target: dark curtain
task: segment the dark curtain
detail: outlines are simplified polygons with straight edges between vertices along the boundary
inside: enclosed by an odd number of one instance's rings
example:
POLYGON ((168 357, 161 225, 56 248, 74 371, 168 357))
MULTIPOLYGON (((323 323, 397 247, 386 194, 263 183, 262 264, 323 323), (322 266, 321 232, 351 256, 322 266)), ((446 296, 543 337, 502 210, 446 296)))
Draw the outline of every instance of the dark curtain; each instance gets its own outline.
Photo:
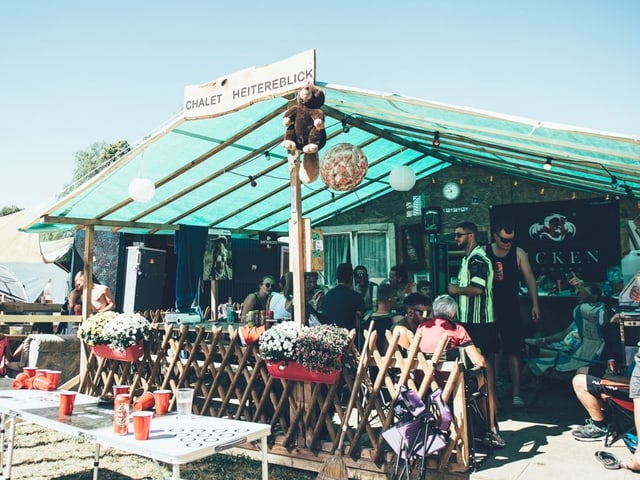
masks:
POLYGON ((199 288, 200 282, 203 276, 203 261, 208 234, 208 228, 196 226, 180 225, 180 229, 175 234, 175 251, 177 259, 176 276, 176 309, 180 312, 187 312, 195 307, 199 309, 199 288))

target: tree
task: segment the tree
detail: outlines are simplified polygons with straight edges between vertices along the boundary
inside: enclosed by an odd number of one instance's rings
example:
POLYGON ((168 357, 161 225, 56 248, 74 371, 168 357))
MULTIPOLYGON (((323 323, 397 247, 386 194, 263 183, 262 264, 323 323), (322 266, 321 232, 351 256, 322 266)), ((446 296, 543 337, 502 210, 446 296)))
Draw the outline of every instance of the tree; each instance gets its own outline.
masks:
POLYGON ((5 206, 0 209, 0 216, 4 216, 23 210, 15 205, 10 205, 12 206, 5 206))
POLYGON ((106 142, 96 142, 87 149, 76 153, 76 163, 71 182, 65 185, 58 198, 62 198, 80 185, 87 181, 116 161, 132 149, 126 140, 121 140, 107 145, 106 142))

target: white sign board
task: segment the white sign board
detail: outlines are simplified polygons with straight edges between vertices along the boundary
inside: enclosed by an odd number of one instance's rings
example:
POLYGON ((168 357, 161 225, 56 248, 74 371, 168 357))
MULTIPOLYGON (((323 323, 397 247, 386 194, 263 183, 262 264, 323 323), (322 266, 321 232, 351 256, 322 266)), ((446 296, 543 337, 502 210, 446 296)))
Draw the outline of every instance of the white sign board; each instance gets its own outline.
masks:
POLYGON ((278 97, 293 91, 297 91, 309 83, 315 83, 315 50, 309 50, 279 62, 262 67, 253 67, 237 73, 214 80, 205 84, 185 87, 184 96, 184 111, 183 115, 185 119, 193 119, 213 117, 253 103, 261 99, 278 97))

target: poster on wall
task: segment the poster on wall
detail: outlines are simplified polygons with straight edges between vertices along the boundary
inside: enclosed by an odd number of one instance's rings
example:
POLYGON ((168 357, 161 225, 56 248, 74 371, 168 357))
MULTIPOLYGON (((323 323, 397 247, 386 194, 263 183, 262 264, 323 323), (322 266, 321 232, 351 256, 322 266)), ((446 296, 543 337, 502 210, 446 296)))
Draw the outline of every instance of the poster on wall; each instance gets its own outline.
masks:
POLYGON ((617 200, 594 199, 502 205, 491 206, 490 217, 492 229, 498 219, 505 219, 514 223, 516 244, 527 252, 534 274, 538 279, 542 274, 553 280, 558 280, 573 272, 584 280, 598 282, 606 279, 607 269, 613 266, 619 266, 621 261, 619 205, 617 200))
POLYGON ((233 280, 232 260, 231 235, 219 234, 221 235, 209 235, 205 251, 204 260, 204 266, 203 275, 205 279, 216 280, 233 280))

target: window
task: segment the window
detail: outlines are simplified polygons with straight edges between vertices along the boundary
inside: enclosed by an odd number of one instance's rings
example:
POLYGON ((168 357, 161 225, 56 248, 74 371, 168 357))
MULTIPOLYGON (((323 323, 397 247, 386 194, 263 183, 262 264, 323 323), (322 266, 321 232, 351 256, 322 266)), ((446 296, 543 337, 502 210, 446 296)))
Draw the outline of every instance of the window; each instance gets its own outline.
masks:
POLYGON ((351 263, 353 267, 360 265, 366 266, 371 281, 379 283, 387 279, 390 267, 395 264, 395 234, 394 225, 390 223, 382 224, 369 224, 354 226, 341 226, 321 227, 324 237, 324 270, 322 274, 322 283, 331 286, 337 284, 336 275, 337 266, 341 263, 351 263))

